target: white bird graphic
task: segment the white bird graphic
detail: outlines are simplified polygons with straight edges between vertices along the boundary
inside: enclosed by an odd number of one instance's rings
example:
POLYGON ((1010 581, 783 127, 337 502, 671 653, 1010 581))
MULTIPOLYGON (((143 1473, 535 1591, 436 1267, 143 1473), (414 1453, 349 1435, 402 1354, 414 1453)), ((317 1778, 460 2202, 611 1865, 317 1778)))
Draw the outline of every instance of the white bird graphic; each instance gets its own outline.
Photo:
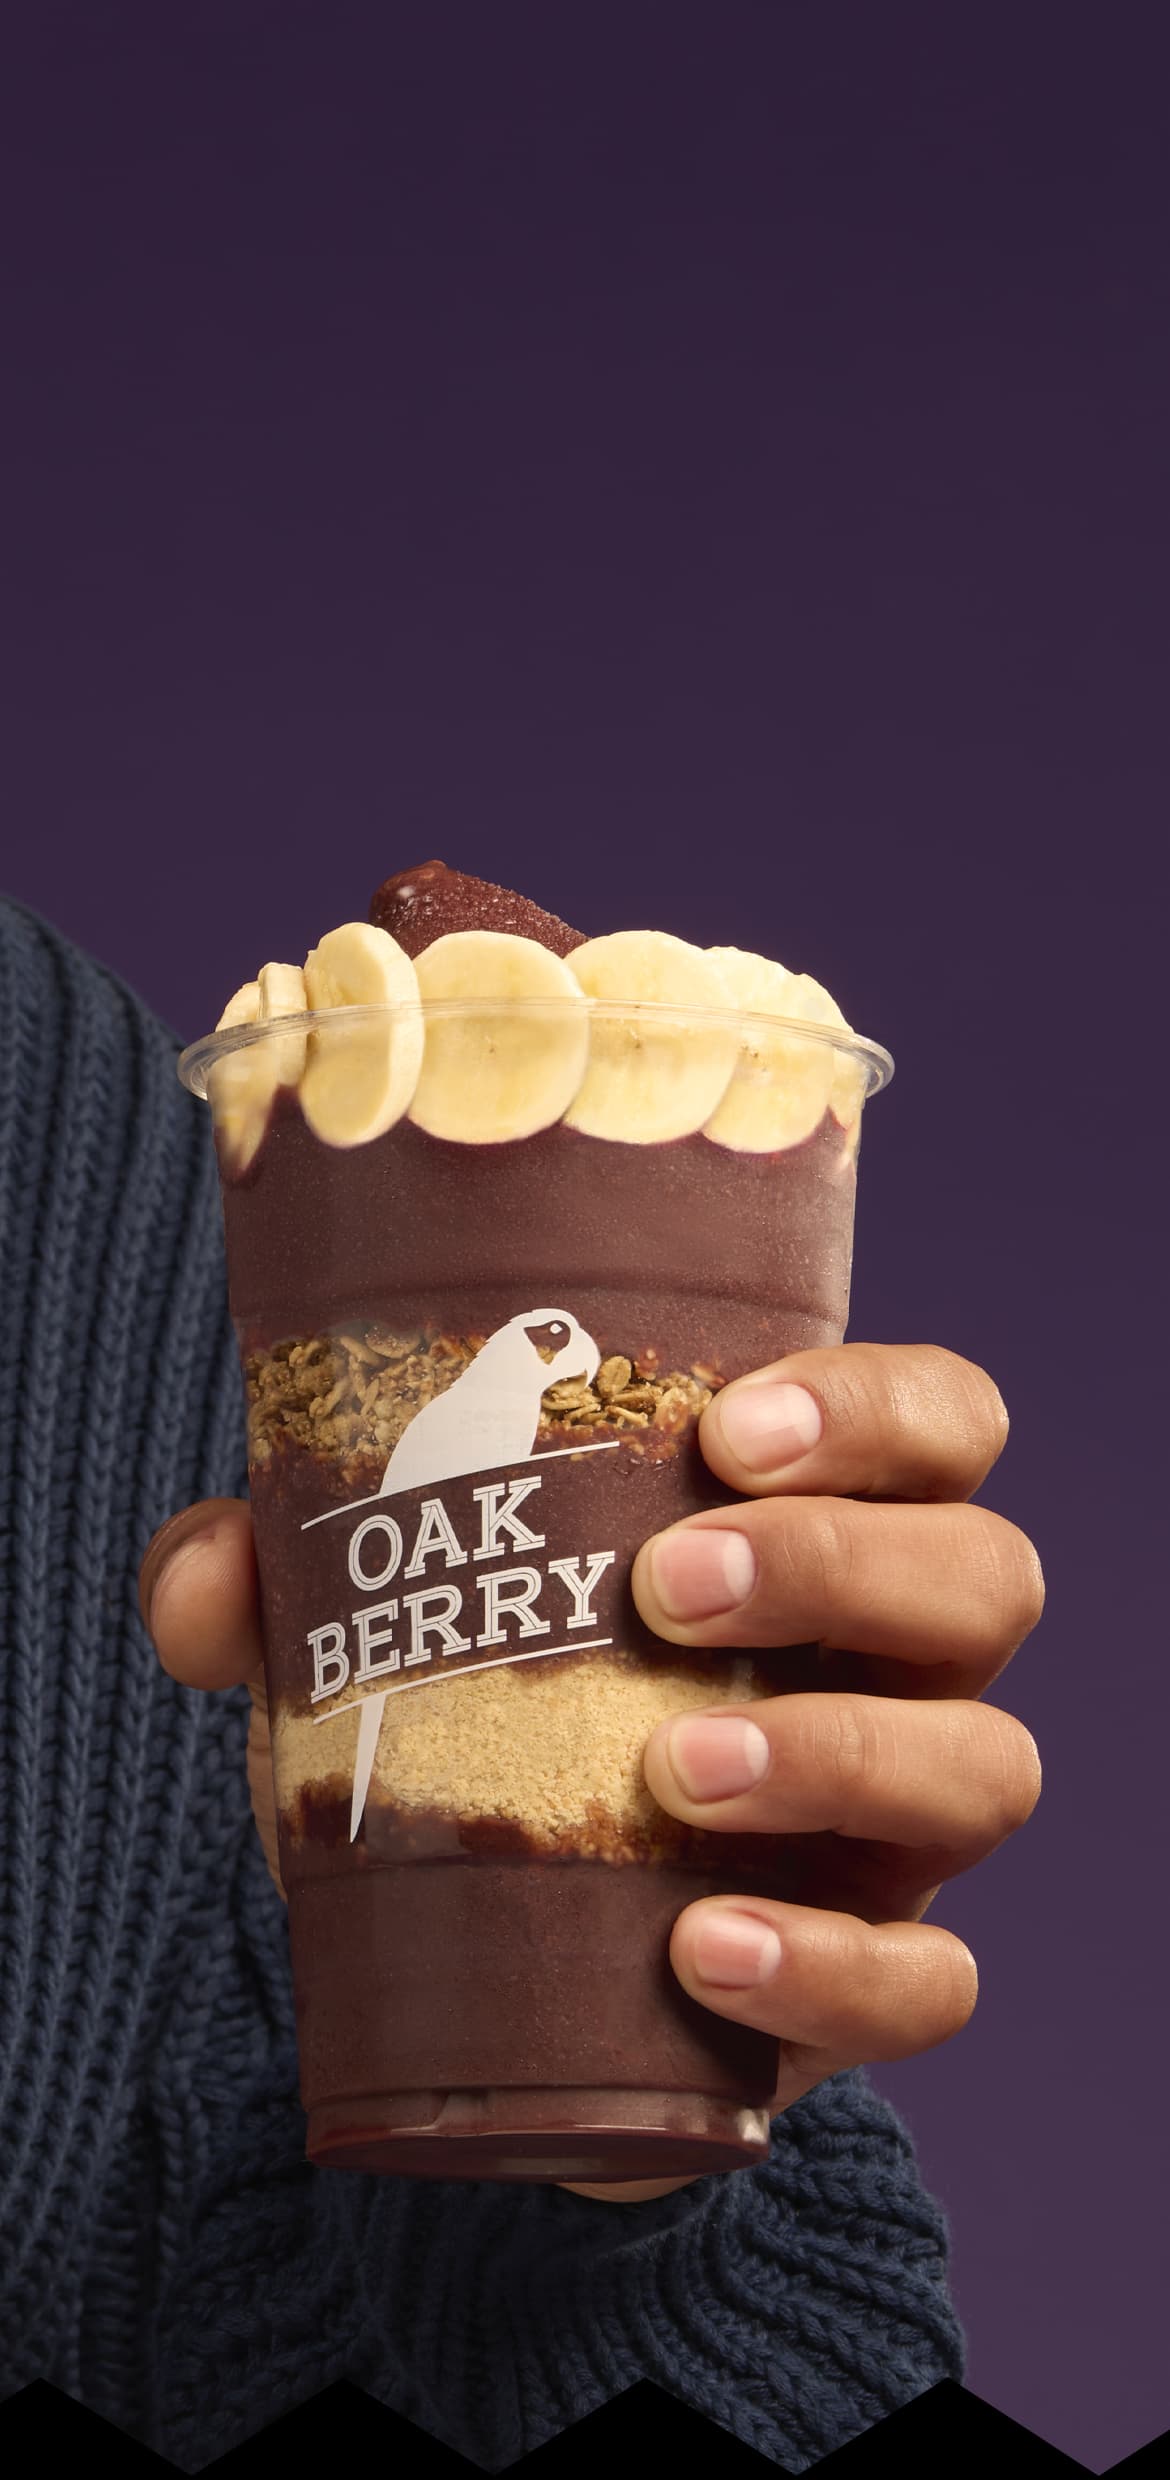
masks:
POLYGON ((591 1383, 601 1362, 596 1343, 569 1312, 556 1308, 539 1308, 518 1315, 493 1334, 454 1384, 415 1414, 389 1456, 377 1496, 382 1497, 432 1483, 526 1460, 531 1457, 544 1390, 562 1379, 578 1376, 591 1383))

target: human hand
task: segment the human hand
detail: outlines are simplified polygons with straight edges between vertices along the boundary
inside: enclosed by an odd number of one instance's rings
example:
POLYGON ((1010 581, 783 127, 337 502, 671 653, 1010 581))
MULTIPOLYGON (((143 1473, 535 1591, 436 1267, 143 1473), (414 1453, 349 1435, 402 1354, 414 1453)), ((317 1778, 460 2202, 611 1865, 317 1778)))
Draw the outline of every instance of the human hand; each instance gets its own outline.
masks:
MULTIPOLYGON (((793 1689, 778 1697, 660 1724, 644 1751, 645 1780, 659 1804, 680 1820, 716 1832, 798 1836, 800 1903, 727 1895, 691 1904, 675 1922, 669 1956, 683 1988, 719 2015, 781 2038, 774 2114, 844 2067, 914 2055, 948 2039, 968 2021, 978 1993, 975 1960, 957 1937, 922 1920, 942 1884, 988 1855, 1030 1816, 1040 1792, 1040 1759, 1029 1733, 1010 1715, 978 1701, 1042 1615, 1044 1583, 1034 1548, 1013 1524, 968 1502, 1004 1449, 1008 1415, 990 1379, 972 1364, 936 1347, 853 1344, 798 1354, 725 1387, 704 1411, 699 1434, 708 1467, 745 1502, 689 1518, 644 1546, 633 1568, 633 1594, 645 1623, 668 1641, 686 1647, 816 1647, 794 1659, 793 1689)), ((575 2191, 633 2201, 688 2182, 677 2180, 575 2191)))
MULTIPOLYGON (((725 1895, 690 1905, 674 1925, 669 1956, 683 1988, 711 2011, 781 2038, 777 2112, 842 2067, 911 2055, 949 2039, 969 2019, 978 1989, 974 1960, 958 1938, 922 1920, 941 1884, 990 1853, 1031 1814, 1040 1790, 1039 1760, 1029 1733, 1011 1716, 978 1702, 1041 1615, 1044 1583, 1032 1544, 1005 1519, 968 1503, 1004 1448, 1008 1419, 993 1383, 973 1365, 935 1347, 852 1344, 799 1354, 726 1386, 704 1410, 699 1439, 710 1470, 744 1500, 685 1520, 644 1546, 632 1571, 636 1605, 655 1634, 683 1647, 817 1647, 794 1658, 793 1688, 781 1696, 660 1725, 645 1749, 645 1780, 661 1806, 683 1822, 730 1833, 802 1837, 801 1903, 725 1895), (820 1438, 762 1460, 739 1433, 747 1418, 763 1441, 766 1400, 779 1385, 805 1389, 820 1438), (733 1735, 747 1722, 756 1781, 737 1791, 729 1773, 733 1735)), ((244 1501, 210 1500, 183 1511, 152 1537, 140 1569, 140 1601, 164 1669, 205 1690, 247 1683, 252 1697, 247 1763, 253 1809, 271 1875, 282 1894, 250 1511, 244 1501)), ((570 2187, 600 2200, 639 2202, 690 2182, 679 2179, 570 2187)))

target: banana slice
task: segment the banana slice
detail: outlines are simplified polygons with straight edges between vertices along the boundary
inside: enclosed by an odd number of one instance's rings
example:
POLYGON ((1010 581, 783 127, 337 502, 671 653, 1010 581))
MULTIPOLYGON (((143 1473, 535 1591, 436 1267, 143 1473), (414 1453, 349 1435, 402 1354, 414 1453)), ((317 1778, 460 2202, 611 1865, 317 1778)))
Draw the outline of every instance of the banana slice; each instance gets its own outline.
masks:
POLYGON ((216 1025, 215 1031, 231 1029, 256 1021, 260 1012, 260 986, 256 980, 240 986, 227 1003, 216 1025))
POLYGON ((740 1043, 733 1023, 703 1022, 704 1012, 722 1010, 729 1018, 734 1004, 715 964, 698 948, 665 932, 621 931, 588 942, 570 952, 565 962, 587 996, 607 1009, 629 1007, 629 1015, 595 1014, 590 1026, 589 1069, 565 1122, 585 1134, 639 1144, 663 1143, 701 1129, 724 1094, 735 1065, 740 1043), (673 1016, 640 1015, 638 1005, 676 1010, 673 1016))
MULTIPOLYGON (((262 1138, 276 1082, 263 1055, 266 1044, 255 1044, 227 1054, 209 1070, 207 1088, 215 1125, 234 1170, 243 1171, 255 1155, 262 1138)), ((256 981, 243 984, 230 998, 217 1023, 216 1032, 258 1022, 261 1010, 260 983, 256 981)))
POLYGON ((735 1074, 718 1108, 703 1131, 709 1138, 734 1150, 761 1153, 785 1149, 805 1140, 823 1120, 833 1084, 835 1053, 828 1043, 803 1039, 780 1023, 772 1033, 760 1019, 799 1017, 798 979, 781 965, 751 952, 729 947, 706 951, 727 986, 735 1005, 757 1020, 744 1026, 735 1074))
POLYGON ((427 1014, 424 1058, 409 1117, 431 1135, 456 1142, 487 1143, 521 1139, 559 1121, 580 1085, 588 1063, 588 1006, 568 964, 540 943, 512 933, 472 930, 445 934, 419 953, 414 964, 427 1014), (478 1002, 482 1007, 456 1007, 444 1014, 443 1002, 478 1002))
POLYGON ((330 932, 308 955, 304 970, 305 1003, 314 1011, 353 1007, 393 1009, 394 1015, 315 1027, 310 1036, 309 1055, 300 1084, 300 1100, 307 1123, 323 1142, 342 1148, 369 1142, 401 1119, 414 1093, 423 1054, 423 1029, 417 976, 412 961, 388 932, 367 923, 352 921, 330 932))
MULTIPOLYGON (((829 1104, 838 1123, 852 1134, 852 1145, 847 1151, 856 1151, 862 1104, 865 1096, 866 1074, 863 1061, 844 1049, 829 1052, 833 1065, 833 1077, 829 1095, 829 1104)), ((839 1006, 826 989, 809 975, 792 976, 792 1013, 811 1022, 838 1027, 848 1036, 852 1031, 839 1006)))
MULTIPOLYGON (((258 978, 260 1022, 306 1013, 310 1007, 303 971, 298 967, 280 963, 269 963, 262 967, 258 978)), ((256 1047, 277 1084, 296 1086, 304 1070, 307 1052, 307 1039, 303 1030, 271 1038, 256 1047)))

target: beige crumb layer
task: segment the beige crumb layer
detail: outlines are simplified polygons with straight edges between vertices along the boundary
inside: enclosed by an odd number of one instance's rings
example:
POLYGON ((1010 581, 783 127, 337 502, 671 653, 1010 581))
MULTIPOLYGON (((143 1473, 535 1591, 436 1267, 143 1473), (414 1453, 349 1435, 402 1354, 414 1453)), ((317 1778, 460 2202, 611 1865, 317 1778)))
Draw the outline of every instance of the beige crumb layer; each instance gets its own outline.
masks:
MULTIPOLYGON (((387 1696, 370 1791, 403 1809, 436 1809, 468 1818, 505 1818, 540 1836, 595 1832, 599 1809, 619 1836, 640 1840, 663 1814, 644 1783, 641 1753, 657 1723, 676 1712, 763 1696, 751 1658, 733 1659, 722 1673, 722 1692, 713 1692, 711 1678, 681 1666, 642 1666, 629 1657, 566 1658, 522 1665, 496 1664, 486 1671, 443 1678, 387 1696)), ((274 1729, 274 1759, 280 1809, 289 1814, 303 1785, 352 1779, 360 1716, 353 1706, 327 1722, 280 1712, 274 1729)))

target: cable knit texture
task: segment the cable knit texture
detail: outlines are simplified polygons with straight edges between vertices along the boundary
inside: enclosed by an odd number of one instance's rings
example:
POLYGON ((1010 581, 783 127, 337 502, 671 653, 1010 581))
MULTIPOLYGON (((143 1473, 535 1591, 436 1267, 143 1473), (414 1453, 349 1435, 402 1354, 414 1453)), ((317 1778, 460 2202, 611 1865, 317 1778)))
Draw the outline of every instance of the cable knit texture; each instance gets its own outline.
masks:
POLYGON ((136 1572, 149 1535, 171 1512, 207 1494, 247 1495, 242 1391, 227 1307, 215 1165, 207 1112, 178 1085, 176 1039, 121 983, 22 906, 0 900, 0 1309, 6 1334, 0 1405, 0 2125, 0 2397, 43 2376, 191 2472, 344 2376, 495 2472, 644 2375, 796 2471, 942 2378, 962 2376, 963 2342, 946 2289, 946 2226, 920 2185, 907 2132, 859 2073, 837 2077, 775 2122, 768 2164, 638 2207, 603 2205, 553 2189, 381 2180, 313 2169, 304 2159, 285 1913, 261 1856, 245 1780, 247 1691, 206 1696, 162 1674, 137 1611, 136 1572))

